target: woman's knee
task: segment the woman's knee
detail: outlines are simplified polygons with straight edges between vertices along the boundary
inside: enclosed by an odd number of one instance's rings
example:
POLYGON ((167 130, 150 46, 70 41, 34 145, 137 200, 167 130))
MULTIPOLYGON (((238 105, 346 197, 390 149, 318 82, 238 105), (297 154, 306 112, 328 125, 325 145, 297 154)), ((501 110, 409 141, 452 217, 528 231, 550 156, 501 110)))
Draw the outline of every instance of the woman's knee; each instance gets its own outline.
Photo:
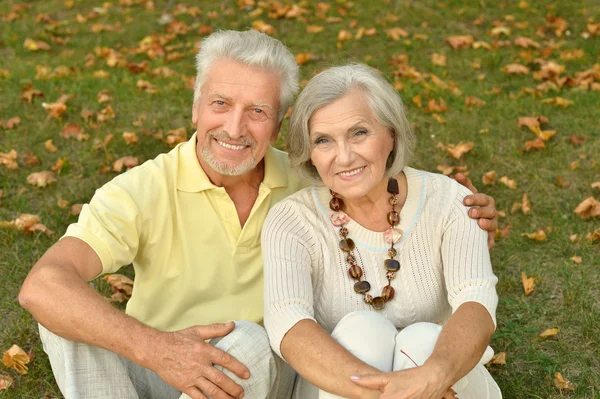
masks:
POLYGON ((398 333, 395 340, 394 370, 399 370, 419 366, 423 364, 432 353, 442 328, 437 324, 425 322, 419 322, 408 326, 398 333))

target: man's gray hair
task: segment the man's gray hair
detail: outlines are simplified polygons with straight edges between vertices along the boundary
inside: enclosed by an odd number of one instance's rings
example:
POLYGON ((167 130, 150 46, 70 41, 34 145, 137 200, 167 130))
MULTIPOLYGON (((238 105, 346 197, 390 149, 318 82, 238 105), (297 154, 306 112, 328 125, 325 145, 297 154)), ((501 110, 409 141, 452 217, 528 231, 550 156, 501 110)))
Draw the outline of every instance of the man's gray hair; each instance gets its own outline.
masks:
POLYGON ((379 123, 387 127, 394 138, 394 148, 387 160, 386 169, 386 177, 396 176, 405 167, 413 154, 416 138, 406 117, 402 100, 395 90, 381 75, 376 69, 360 64, 349 64, 344 66, 332 67, 320 73, 311 79, 298 97, 292 111, 287 138, 287 146, 292 167, 296 169, 302 178, 312 183, 318 184, 322 182, 315 167, 311 164, 311 152, 313 147, 309 135, 309 127, 310 119, 317 110, 334 102, 350 92, 355 90, 363 93, 372 111, 379 123))
POLYGON ((281 81, 279 112, 279 121, 281 121, 287 110, 291 105, 294 97, 298 90, 298 66, 293 55, 286 46, 279 41, 255 30, 243 31, 226 30, 216 32, 202 40, 196 59, 197 74, 194 89, 194 105, 196 105, 201 95, 201 90, 212 65, 218 59, 229 59, 250 66, 260 67, 280 75, 281 81))

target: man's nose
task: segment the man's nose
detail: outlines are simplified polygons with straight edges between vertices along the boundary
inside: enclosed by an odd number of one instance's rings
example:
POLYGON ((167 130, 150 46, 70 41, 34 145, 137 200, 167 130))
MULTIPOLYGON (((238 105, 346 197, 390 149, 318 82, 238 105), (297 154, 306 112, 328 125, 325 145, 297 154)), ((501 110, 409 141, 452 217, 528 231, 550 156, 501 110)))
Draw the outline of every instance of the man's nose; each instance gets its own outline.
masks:
POLYGON ((227 114, 226 119, 224 125, 224 129, 229 135, 232 139, 238 138, 244 136, 246 132, 245 119, 245 114, 243 109, 236 108, 227 114))

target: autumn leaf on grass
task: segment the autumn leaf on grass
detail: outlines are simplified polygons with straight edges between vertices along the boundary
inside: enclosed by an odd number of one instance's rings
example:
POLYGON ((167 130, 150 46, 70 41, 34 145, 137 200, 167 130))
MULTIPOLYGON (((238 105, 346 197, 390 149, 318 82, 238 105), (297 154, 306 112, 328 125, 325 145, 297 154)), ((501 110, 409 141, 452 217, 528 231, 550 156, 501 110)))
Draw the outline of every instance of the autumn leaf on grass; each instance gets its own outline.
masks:
POLYGON ((425 108, 425 112, 434 113, 442 113, 448 111, 448 108, 444 99, 440 97, 439 99, 439 103, 434 99, 433 98, 429 99, 427 107, 425 108))
POLYGON ((76 123, 70 123, 64 126, 62 131, 59 133, 62 137, 67 139, 73 137, 80 141, 85 141, 89 139, 89 134, 84 134, 82 129, 80 125, 76 123))
POLYGON ((2 359, 2 363, 9 368, 13 368, 22 375, 27 374, 28 369, 27 365, 30 361, 30 356, 21 348, 17 345, 13 345, 11 348, 4 352, 2 359))
POLYGON ((499 353, 494 355, 490 361, 489 360, 488 365, 506 365, 506 352, 501 352, 499 353))
POLYGON ((484 106, 486 103, 485 101, 478 98, 474 96, 468 96, 465 100, 465 105, 467 108, 480 107, 484 106))
POLYGON ((448 176, 455 173, 462 173, 468 176, 469 172, 467 170, 467 166, 457 166, 441 165, 437 165, 437 170, 441 172, 445 175, 448 176))
POLYGON ((350 41, 354 39, 353 34, 350 32, 346 30, 341 30, 338 32, 337 41, 339 42, 346 41, 350 41))
POLYGON ((574 102, 563 98, 561 97, 553 97, 555 98, 542 99, 541 103, 554 105, 563 108, 563 109, 568 107, 569 106, 574 104, 574 102))
POLYGON ((19 116, 16 116, 9 119, 5 122, 3 124, 0 120, 0 127, 2 127, 6 129, 13 129, 17 127, 20 124, 21 120, 19 116))
POLYGON ((48 139, 50 140, 45 141, 44 146, 47 151, 53 153, 57 151, 57 149, 55 145, 53 143, 52 139, 48 139))
POLYGON ((535 285, 535 281, 540 279, 536 277, 527 277, 525 273, 523 271, 522 273, 522 283, 524 290, 526 296, 528 296, 534 291, 535 285))
POLYGON ((458 35, 456 36, 451 36, 446 38, 445 41, 447 43, 454 49, 458 49, 467 48, 471 47, 474 41, 474 40, 473 36, 469 35, 458 35))
POLYGON ((523 196, 522 201, 521 203, 514 203, 511 210, 511 213, 514 213, 520 210, 525 214, 528 214, 531 210, 531 204, 528 198, 526 192, 523 196))
POLYGON ((170 146, 174 146, 178 144, 187 140, 187 131, 184 127, 180 127, 182 128, 167 131, 167 135, 164 141, 170 146))
POLYGON ((540 48, 540 44, 532 39, 525 37, 519 37, 514 40, 514 44, 521 47, 526 48, 540 48))
POLYGON ((577 256, 575 255, 570 258, 573 262, 577 264, 581 264, 582 262, 582 258, 581 256, 577 256))
POLYGON ((569 135, 569 140, 572 144, 577 145, 584 143, 586 141, 586 137, 580 137, 574 134, 573 133, 570 137, 569 135))
POLYGON ((138 138, 135 132, 124 132, 122 135, 127 145, 130 145, 138 143, 138 138))
POLYGON ((30 184, 39 187, 45 187, 48 185, 56 182, 56 178, 55 178, 53 173, 49 171, 44 171, 38 172, 33 173, 28 176, 26 181, 30 184))
POLYGON ((559 390, 573 391, 577 388, 577 384, 575 384, 570 381, 562 376, 561 373, 557 372, 554 375, 554 384, 559 390))
POLYGON ((60 120, 62 115, 67 109, 66 102, 72 97, 69 95, 63 95, 54 103, 47 103, 43 102, 41 106, 49 112, 47 119, 53 117, 60 120))
POLYGON ((14 220, 8 222, 4 221, 0 222, 0 227, 5 228, 15 228, 26 233, 32 233, 36 231, 44 232, 47 236, 51 236, 53 232, 45 226, 38 222, 42 221, 38 215, 26 214, 20 214, 18 218, 14 220))
POLYGON ((0 375, 0 391, 5 390, 9 388, 14 384, 14 380, 10 376, 6 375, 0 375))
POLYGON ((107 147, 114 137, 113 134, 107 134, 102 140, 98 139, 94 139, 93 148, 96 150, 103 150, 107 148, 107 147))
POLYGON ((38 41, 28 38, 24 41, 23 45, 26 49, 33 52, 38 51, 50 51, 51 49, 50 45, 47 43, 43 41, 38 41))
POLYGON ((592 217, 600 217, 600 202, 593 197, 588 197, 578 205, 574 211, 577 215, 584 219, 588 219, 592 217))
POLYGON ((104 89, 99 92, 98 91, 97 98, 98 103, 102 104, 108 102, 110 102, 112 99, 111 94, 109 90, 104 89))
POLYGON ((547 239, 546 232, 542 229, 538 229, 536 232, 532 233, 525 233, 521 234, 521 236, 525 236, 536 241, 540 242, 548 240, 547 239))
POLYGON ((405 38, 408 36, 408 32, 401 28, 398 27, 394 28, 386 29, 386 35, 391 39, 394 41, 398 41, 401 38, 405 38))
POLYGON ((144 80, 138 80, 136 84, 136 87, 148 93, 153 94, 159 92, 159 88, 149 82, 144 80))
POLYGON ((110 120, 115 118, 115 113, 112 107, 113 106, 108 106, 97 113, 97 122, 100 123, 110 120))
POLYGON ((135 157, 130 156, 126 156, 116 160, 113 164, 113 171, 117 172, 118 173, 122 172, 124 166, 127 170, 139 165, 139 160, 135 157))
POLYGON ((600 242, 600 228, 592 232, 589 232, 587 233, 585 238, 587 242, 592 243, 600 242))
POLYGON ((17 170, 18 168, 17 157, 18 159, 18 153, 13 149, 11 149, 8 153, 4 153, 0 152, 0 165, 4 165, 10 170, 17 170))
POLYGON ((111 287, 114 293, 111 298, 119 302, 123 302, 125 300, 130 298, 132 294, 133 284, 134 284, 132 280, 125 276, 120 274, 111 274, 103 277, 103 278, 111 287), (116 294, 122 294, 120 295, 114 295, 116 294))
POLYGON ((549 336, 554 336, 558 334, 559 330, 558 328, 549 328, 551 329, 547 329, 538 335, 540 336, 538 337, 544 338, 551 337, 549 336))
POLYGON ((543 149, 547 148, 543 140, 539 138, 535 138, 537 139, 526 141, 525 144, 524 149, 525 151, 529 151, 537 149, 543 149))
POLYGON ((591 183, 590 187, 593 189, 600 189, 600 181, 596 182, 591 183))
POLYGON ((324 29, 324 27, 323 26, 315 25, 307 25, 306 28, 306 32, 309 33, 318 33, 323 31, 324 29))
POLYGON ((510 235, 511 225, 507 225, 501 229, 496 229, 496 238, 506 238, 510 235))
POLYGON ((312 60, 315 58, 314 54, 310 53, 298 53, 295 57, 296 63, 300 65, 303 65, 312 60))
POLYGON ((37 97, 43 97, 44 95, 42 92, 33 88, 33 84, 29 84, 22 88, 21 100, 28 101, 26 102, 30 104, 32 103, 34 98, 37 97))
POLYGON ((275 28, 271 25, 261 20, 257 20, 252 22, 252 28, 260 32, 270 35, 274 34, 276 32, 275 28))
POLYGON ((447 63, 447 59, 446 55, 437 53, 433 53, 431 57, 431 61, 433 65, 443 67, 445 67, 447 63))
POLYGON ((510 75, 525 75, 529 73, 530 72, 529 68, 523 65, 512 63, 514 64, 509 64, 503 67, 502 70, 505 74, 510 75))
POLYGON ((484 185, 490 185, 495 184, 497 179, 497 175, 496 171, 492 170, 493 171, 486 172, 482 177, 482 181, 484 185))
POLYGON ((510 180, 507 176, 503 176, 498 180, 502 183, 507 187, 512 190, 514 190, 517 188, 517 184, 515 180, 511 179, 510 180))
POLYGON ((457 144, 448 144, 445 148, 445 149, 450 155, 456 159, 460 159, 463 155, 470 151, 474 146, 474 142, 470 142, 462 143, 464 142, 460 142, 457 144))
POLYGON ((75 216, 79 215, 81 212, 84 204, 79 203, 77 204, 73 204, 70 209, 70 213, 75 216))
POLYGON ((577 60, 583 58, 585 52, 581 49, 573 49, 571 50, 567 50, 561 51, 560 56, 561 59, 566 61, 570 61, 577 60))

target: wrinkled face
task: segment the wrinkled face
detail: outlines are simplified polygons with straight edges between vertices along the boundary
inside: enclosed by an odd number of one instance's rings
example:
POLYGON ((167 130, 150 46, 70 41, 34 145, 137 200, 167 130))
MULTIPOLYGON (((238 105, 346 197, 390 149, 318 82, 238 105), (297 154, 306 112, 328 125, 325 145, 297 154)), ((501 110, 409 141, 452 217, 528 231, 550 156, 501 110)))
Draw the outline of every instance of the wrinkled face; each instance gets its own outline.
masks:
POLYGON ((280 126, 278 119, 280 87, 280 79, 276 74, 266 70, 247 66, 231 60, 222 59, 214 62, 210 69, 202 89, 198 103, 193 107, 193 121, 197 127, 198 153, 202 155, 200 161, 204 168, 206 165, 222 175, 231 176, 242 175, 252 170, 263 159, 270 143, 276 139, 280 126))
POLYGON ((352 91, 334 102, 317 110, 312 116, 309 122, 309 132, 312 145, 311 159, 325 185, 343 197, 350 199, 359 199, 370 193, 377 185, 382 183, 386 169, 386 162, 394 146, 394 140, 388 128, 379 123, 370 108, 364 95, 358 91, 352 91))

